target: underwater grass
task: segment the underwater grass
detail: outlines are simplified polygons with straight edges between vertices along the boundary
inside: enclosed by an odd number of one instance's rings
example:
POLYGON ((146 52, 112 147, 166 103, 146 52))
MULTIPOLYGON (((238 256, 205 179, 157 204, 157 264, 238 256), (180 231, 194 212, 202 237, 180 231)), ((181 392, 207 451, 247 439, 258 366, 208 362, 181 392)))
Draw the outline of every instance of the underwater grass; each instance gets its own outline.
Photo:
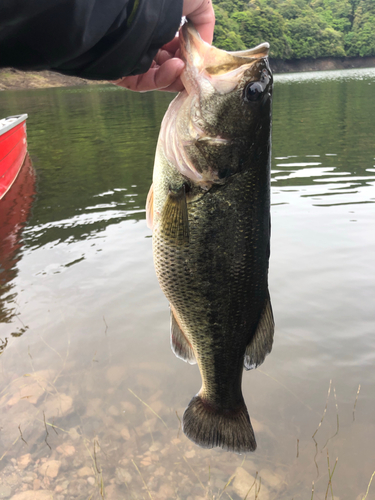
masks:
MULTIPOLYGON (((331 452, 331 448, 330 444, 340 433, 338 401, 337 394, 332 381, 330 379, 324 407, 316 428, 314 432, 310 435, 314 442, 315 448, 315 455, 314 459, 317 469, 317 474, 319 477, 319 469, 316 460, 318 453, 326 449, 327 455, 327 468, 325 473, 320 477, 319 482, 324 483, 324 490, 320 494, 325 494, 324 500, 333 500, 335 487, 334 478, 338 462, 338 456, 333 463, 330 456, 331 452), (329 403, 332 399, 333 395, 336 415, 336 431, 329 437, 321 448, 318 444, 320 433, 325 425, 328 414, 329 403)), ((202 469, 196 469, 200 465, 195 466, 194 460, 188 460, 184 454, 186 450, 183 444, 175 444, 172 439, 172 444, 176 446, 177 453, 181 458, 177 464, 186 464, 191 474, 187 474, 189 484, 200 487, 204 497, 207 500, 221 500, 225 498, 233 499, 239 496, 232 493, 233 485, 236 477, 236 473, 232 474, 226 482, 224 486, 218 487, 215 483, 211 484, 212 477, 211 462, 208 466, 208 478, 202 479, 202 469)), ((102 499, 106 498, 105 488, 103 475, 104 471, 103 465, 99 463, 99 452, 101 450, 97 436, 93 441, 86 438, 81 429, 79 442, 83 442, 91 460, 92 464, 92 469, 95 476, 95 480, 96 494, 99 494, 102 499)), ((69 345, 65 356, 59 356, 61 364, 60 369, 57 376, 52 376, 52 381, 35 377, 34 378, 43 389, 46 397, 57 395, 63 390, 60 386, 56 387, 55 383, 61 376, 66 369, 67 359, 69 355, 69 345)), ((262 500, 262 487, 264 482, 261 474, 253 468, 251 472, 245 464, 245 470, 251 474, 255 478, 252 484, 250 483, 247 491, 241 500, 262 500)), ((129 457, 130 461, 137 473, 142 483, 144 494, 152 500, 156 499, 156 495, 147 476, 149 472, 137 464, 137 459, 129 457)), ((54 419, 51 418, 52 422, 48 421, 44 412, 41 418, 34 417, 34 421, 39 421, 45 430, 45 446, 50 449, 53 441, 49 440, 54 436, 49 435, 48 429, 59 430, 70 435, 70 431, 54 424, 54 419)), ((133 397, 137 399, 145 410, 144 416, 145 422, 149 419, 149 411, 162 423, 164 428, 172 429, 164 420, 151 406, 140 397, 132 390, 128 388, 133 397)), ((27 447, 29 438, 25 439, 23 435, 24 432, 30 422, 18 426, 19 435, 9 448, 0 459, 1 460, 18 441, 22 440, 26 448, 27 447)), ((288 486, 286 482, 277 486, 281 488, 279 493, 271 487, 271 498, 286 499, 290 500, 290 494, 282 489, 288 486)), ((279 466, 287 467, 287 465, 278 463, 269 457, 258 455, 259 459, 262 460, 263 464, 268 462, 271 465, 270 470, 279 466)), ((367 484, 367 489, 361 500, 369 500, 373 480, 375 476, 375 470, 367 484)), ((137 484, 124 484, 128 490, 128 494, 137 496, 137 490, 139 493, 139 478, 137 484)), ((297 452, 294 456, 299 460, 304 453, 306 458, 300 439, 296 437, 297 443, 297 452)), ((355 397, 353 408, 353 421, 355 421, 357 404, 359 400, 361 386, 359 385, 355 397)), ((313 481, 311 491, 311 500, 314 500, 314 495, 317 495, 316 481, 313 481)), ((178 420, 178 430, 176 424, 177 438, 181 431, 181 419, 176 410, 175 413, 178 420)), ((11 391, 10 384, 2 391, 3 395, 9 395, 11 391)), ((154 443, 153 429, 149 428, 149 433, 152 443, 154 443)), ((176 488, 176 495, 169 497, 179 499, 181 491, 179 495, 176 488)), ((245 455, 242 461, 240 467, 244 466, 246 459, 245 455)), ((11 383, 22 379, 22 376, 13 380, 11 383)), ((26 377, 30 377, 30 374, 25 374, 26 377)), ((306 404, 303 406, 310 408, 306 404)), ((290 471, 292 466, 288 466, 290 471)), ((296 396, 296 399, 302 400, 296 396)), ((235 467, 239 466, 238 462, 235 467)))

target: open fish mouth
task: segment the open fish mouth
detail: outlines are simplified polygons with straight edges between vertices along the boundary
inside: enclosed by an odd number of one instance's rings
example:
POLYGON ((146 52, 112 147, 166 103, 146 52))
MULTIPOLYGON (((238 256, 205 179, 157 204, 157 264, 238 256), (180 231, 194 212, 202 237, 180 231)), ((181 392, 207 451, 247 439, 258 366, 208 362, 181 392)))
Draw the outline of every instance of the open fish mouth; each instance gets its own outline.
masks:
POLYGON ((249 50, 230 52, 219 49, 203 41, 192 23, 186 22, 180 30, 180 36, 181 56, 184 61, 186 66, 181 76, 184 85, 187 92, 190 93, 193 88, 197 89, 200 81, 199 76, 203 74, 206 79, 210 81, 215 88, 217 92, 224 93, 231 92, 238 83, 239 75, 243 72, 256 61, 269 55, 269 43, 263 43, 249 50))

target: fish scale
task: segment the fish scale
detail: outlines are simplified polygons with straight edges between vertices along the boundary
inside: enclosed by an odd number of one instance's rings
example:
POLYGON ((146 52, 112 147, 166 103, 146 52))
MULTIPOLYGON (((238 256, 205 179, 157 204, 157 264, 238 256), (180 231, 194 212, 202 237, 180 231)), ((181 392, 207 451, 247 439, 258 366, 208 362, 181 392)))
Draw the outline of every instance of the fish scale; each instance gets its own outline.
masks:
POLYGON ((253 451, 257 446, 241 388, 243 369, 259 365, 272 347, 274 325, 268 290, 268 271, 270 228, 270 143, 272 79, 267 60, 268 46, 260 46, 238 56, 213 48, 202 42, 194 28, 189 24, 181 28, 182 54, 187 64, 182 78, 186 88, 171 104, 163 120, 154 165, 153 184, 147 202, 148 219, 153 230, 153 250, 155 269, 161 287, 171 306, 171 345, 176 355, 192 364, 197 362, 202 378, 202 386, 198 394, 192 399, 183 416, 183 430, 188 437, 203 447, 219 446, 227 450, 239 452, 253 451), (254 105, 246 100, 247 93, 251 94, 253 87, 261 95, 254 105), (217 73, 212 71, 216 60, 218 65, 217 73), (222 124, 223 116, 228 116, 228 123, 222 124), (205 69, 209 65, 213 76, 205 69), (197 136, 197 119, 200 131, 197 136))

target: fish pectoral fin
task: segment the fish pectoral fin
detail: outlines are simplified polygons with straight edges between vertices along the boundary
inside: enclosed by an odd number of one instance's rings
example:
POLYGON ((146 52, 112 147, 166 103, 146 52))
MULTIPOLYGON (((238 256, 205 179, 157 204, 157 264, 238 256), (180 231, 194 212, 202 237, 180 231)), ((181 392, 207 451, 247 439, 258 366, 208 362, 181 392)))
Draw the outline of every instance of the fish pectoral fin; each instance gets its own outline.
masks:
POLYGON ((256 331, 250 342, 247 346, 245 353, 244 364, 245 369, 249 370, 262 364, 267 354, 271 353, 274 334, 274 319, 269 295, 268 295, 257 326, 256 331))
POLYGON ((161 214, 160 225, 160 232, 167 238, 173 240, 175 244, 184 244, 189 242, 189 225, 185 186, 184 184, 177 192, 169 191, 168 195, 161 214))
POLYGON ((152 231, 153 229, 154 209, 153 205, 154 199, 154 195, 153 184, 151 184, 147 197, 146 204, 146 219, 147 225, 152 231))
POLYGON ((195 355, 193 349, 191 345, 188 341, 185 335, 181 329, 174 315, 172 308, 171 307, 170 324, 170 336, 171 346, 172 350, 177 357, 181 359, 190 364, 196 364, 196 360, 195 355))

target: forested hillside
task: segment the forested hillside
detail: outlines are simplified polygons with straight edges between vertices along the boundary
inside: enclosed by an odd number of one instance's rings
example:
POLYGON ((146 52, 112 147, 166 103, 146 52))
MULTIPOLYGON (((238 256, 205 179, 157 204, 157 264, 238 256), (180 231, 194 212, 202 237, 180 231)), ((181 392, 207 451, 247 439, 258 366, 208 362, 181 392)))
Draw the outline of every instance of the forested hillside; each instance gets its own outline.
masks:
POLYGON ((213 0, 216 14, 216 23, 214 45, 227 50, 239 50, 251 47, 265 41, 271 44, 271 58, 290 59, 353 56, 375 56, 375 0, 213 0))

